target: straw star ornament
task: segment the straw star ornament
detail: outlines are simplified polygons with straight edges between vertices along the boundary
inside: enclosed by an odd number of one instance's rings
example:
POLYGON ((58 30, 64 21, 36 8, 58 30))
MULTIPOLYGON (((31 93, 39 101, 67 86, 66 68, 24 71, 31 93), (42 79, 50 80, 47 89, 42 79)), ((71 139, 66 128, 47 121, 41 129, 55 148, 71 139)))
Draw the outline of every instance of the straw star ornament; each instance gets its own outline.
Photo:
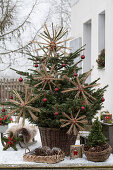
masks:
POLYGON ((95 98, 86 91, 86 89, 93 87, 95 87, 99 85, 100 84, 97 84, 85 85, 85 82, 87 78, 88 78, 92 71, 92 69, 90 70, 86 73, 84 75, 82 78, 77 77, 79 76, 74 77, 76 78, 76 81, 72 80, 67 76, 65 76, 66 79, 70 81, 70 83, 71 83, 76 87, 66 89, 61 92, 63 93, 77 91, 76 96, 75 94, 75 99, 81 95, 82 95, 83 98, 86 105, 89 105, 91 100, 96 100, 96 98, 95 98))
POLYGON ((29 90, 28 86, 25 86, 25 93, 24 100, 17 91, 18 90, 13 90, 13 92, 15 96, 16 99, 15 100, 11 99, 8 101, 13 104, 15 104, 13 105, 17 108, 12 109, 12 111, 8 114, 13 115, 16 113, 18 114, 16 121, 17 122, 19 122, 20 117, 23 116, 23 120, 22 123, 24 126, 25 122, 25 115, 27 110, 28 113, 27 114, 29 113, 32 118, 32 119, 36 121, 38 119, 34 114, 33 112, 40 112, 40 109, 30 106, 30 104, 34 101, 39 98, 39 95, 38 95, 34 97, 32 97, 32 93, 30 92, 29 94, 29 90))
POLYGON ((55 85, 53 86, 57 87, 57 83, 56 85, 55 81, 62 80, 61 78, 58 78, 58 74, 60 73, 56 72, 58 73, 53 73, 55 72, 54 69, 55 65, 52 66, 50 70, 51 71, 47 71, 47 67, 43 64, 42 63, 42 67, 41 71, 38 71, 38 69, 36 70, 39 74, 39 77, 34 76, 33 79, 38 81, 38 83, 34 85, 34 87, 38 87, 39 85, 43 84, 42 90, 44 90, 47 84, 49 87, 50 91, 52 91, 52 86, 50 85, 55 85))
POLYGON ((65 53, 67 56, 67 53, 62 49, 66 49, 70 50, 70 48, 68 47, 64 47, 63 43, 68 41, 72 39, 73 38, 70 38, 63 40, 60 41, 60 38, 61 40, 63 36, 67 33, 67 29, 59 28, 54 28, 52 24, 52 35, 50 34, 48 29, 46 25, 46 24, 44 25, 45 29, 44 34, 38 35, 39 37, 45 41, 45 42, 32 41, 32 43, 36 43, 41 47, 38 49, 36 49, 36 51, 38 50, 42 50, 46 53, 47 59, 51 57, 52 53, 54 54, 54 57, 58 57, 57 52, 57 51, 59 52, 60 51, 61 53, 65 53), (41 46, 42 45, 44 46, 41 46))
POLYGON ((63 114, 67 119, 60 119, 61 124, 62 123, 61 127, 65 127, 69 125, 70 125, 70 127, 68 131, 67 130, 67 134, 69 134, 69 135, 73 133, 75 136, 77 135, 79 130, 83 131, 84 129, 81 125, 87 124, 87 120, 85 120, 86 116, 85 115, 78 117, 78 116, 80 112, 80 108, 75 117, 73 115, 71 111, 70 114, 70 118, 64 111, 63 114))

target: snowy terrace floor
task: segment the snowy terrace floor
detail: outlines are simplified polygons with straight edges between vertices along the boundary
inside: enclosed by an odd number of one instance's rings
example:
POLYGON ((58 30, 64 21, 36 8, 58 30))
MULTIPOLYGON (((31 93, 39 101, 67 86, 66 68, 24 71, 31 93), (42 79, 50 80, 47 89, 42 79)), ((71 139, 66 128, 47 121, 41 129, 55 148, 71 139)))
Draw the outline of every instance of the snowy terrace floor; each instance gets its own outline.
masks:
MULTIPOLYGON (((25 153, 25 149, 23 149, 18 146, 18 151, 15 151, 11 149, 6 150, 8 151, 3 151, 3 148, 1 142, 0 145, 0 169, 30 169, 28 170, 32 169, 37 170, 35 169, 46 170, 50 170, 48 169, 55 170, 59 170, 57 169, 66 170, 72 170, 70 169, 79 170, 85 170, 89 169, 93 170, 97 169, 98 170, 113 170, 113 154, 110 155, 109 159, 104 162, 96 163, 89 161, 86 158, 84 154, 83 157, 84 158, 78 158, 74 160, 70 160, 70 158, 69 157, 65 157, 64 161, 61 162, 56 164, 48 164, 42 163, 24 162, 23 159, 23 154, 25 153)), ((37 142, 37 143, 29 147, 30 149, 31 150, 36 148, 37 147, 41 146, 40 135, 38 130, 36 138, 37 142)), ((14 124, 10 124, 11 127, 14 124)), ((79 144, 79 141, 77 141, 77 144, 79 144)))

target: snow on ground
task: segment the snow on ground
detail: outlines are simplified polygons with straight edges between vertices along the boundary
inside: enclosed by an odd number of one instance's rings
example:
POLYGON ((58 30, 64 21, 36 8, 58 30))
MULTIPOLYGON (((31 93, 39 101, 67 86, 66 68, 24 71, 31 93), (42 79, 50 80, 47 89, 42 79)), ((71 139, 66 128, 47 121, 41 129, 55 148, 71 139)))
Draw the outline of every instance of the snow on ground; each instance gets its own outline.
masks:
MULTIPOLYGON (((21 164, 30 166, 34 165, 41 166, 47 166, 47 164, 43 163, 26 162, 23 161, 23 154, 25 153, 25 149, 21 148, 19 147, 21 146, 17 146, 18 150, 19 151, 15 151, 11 148, 6 151, 3 151, 3 147, 0 141, 0 165, 9 164, 15 165, 16 164, 17 166, 21 164)), ((84 158, 79 158, 72 160, 70 160, 70 157, 65 157, 64 161, 61 161, 61 162, 54 165, 55 166, 61 166, 59 167, 64 166, 92 166, 92 165, 97 166, 106 166, 113 165, 113 154, 111 154, 109 158, 109 159, 104 162, 99 162, 95 163, 87 160, 84 154, 83 157, 84 158)), ((36 148, 37 147, 41 146, 41 143, 40 136, 38 128, 37 129, 37 134, 35 138, 37 141, 37 143, 31 146, 29 146, 30 150, 32 150, 36 148)), ((10 126, 10 127, 15 124, 13 123, 8 125, 10 126)), ((76 144, 79 144, 79 141, 77 141, 76 144)), ((50 166, 49 164, 48 166, 50 166)))

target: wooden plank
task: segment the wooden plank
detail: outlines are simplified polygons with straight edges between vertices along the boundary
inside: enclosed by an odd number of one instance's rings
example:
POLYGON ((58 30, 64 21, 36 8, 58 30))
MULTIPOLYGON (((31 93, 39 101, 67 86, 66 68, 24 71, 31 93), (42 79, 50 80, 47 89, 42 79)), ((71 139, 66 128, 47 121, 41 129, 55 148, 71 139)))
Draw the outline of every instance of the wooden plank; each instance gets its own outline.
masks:
POLYGON ((3 102, 8 101, 10 96, 12 96, 13 95, 14 100, 15 98, 13 94, 11 91, 14 89, 15 89, 19 90, 24 91, 24 87, 22 86, 25 84, 24 81, 20 83, 18 80, 19 79, 0 79, 0 101, 3 102))
POLYGON ((113 170, 113 166, 88 166, 90 167, 86 166, 87 167, 81 166, 79 167, 78 165, 77 168, 75 164, 75 167, 56 167, 56 165, 51 164, 53 165, 48 164, 48 165, 44 167, 41 165, 37 165, 31 166, 33 165, 28 165, 22 164, 24 165, 20 164, 22 165, 2 165, 1 164, 0 169, 6 170, 5 169, 11 170, 9 169, 15 169, 24 170, 22 169, 27 170, 27 169, 32 170, 96 170, 94 169, 99 170, 113 170))

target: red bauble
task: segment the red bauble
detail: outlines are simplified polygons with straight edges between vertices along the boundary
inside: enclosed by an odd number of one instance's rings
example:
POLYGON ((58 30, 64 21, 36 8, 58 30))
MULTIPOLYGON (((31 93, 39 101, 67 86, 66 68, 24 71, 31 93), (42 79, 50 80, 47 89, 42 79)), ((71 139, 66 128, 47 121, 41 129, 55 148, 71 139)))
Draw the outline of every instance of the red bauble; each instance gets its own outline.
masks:
POLYGON ((63 65, 62 63, 62 67, 65 67, 66 66, 65 62, 63 65))
POLYGON ((81 108, 82 111, 86 109, 85 108, 83 105, 81 108))
POLYGON ((55 88, 56 93, 58 91, 60 90, 57 88, 55 88))
POLYGON ((2 112, 5 112, 5 109, 3 107, 2 112))
POLYGON ((74 73, 74 76, 77 77, 79 75, 76 73, 74 73))
POLYGON ((81 55, 81 59, 85 59, 85 56, 83 55, 81 55))
POLYGON ((74 151, 73 152, 74 155, 78 155, 78 153, 76 150, 74 151))
POLYGON ((11 99, 13 99, 13 96, 8 97, 11 99))
POLYGON ((38 64, 35 64, 35 67, 38 67, 38 64))
POLYGON ((21 76, 19 79, 19 82, 22 82, 23 80, 23 78, 21 76))
POLYGON ((47 102, 47 98, 43 98, 43 102, 47 102))
POLYGON ((53 114, 56 116, 59 114, 57 111, 53 114))
POLYGON ((102 97, 101 100, 103 103, 105 101, 104 97, 102 97))

